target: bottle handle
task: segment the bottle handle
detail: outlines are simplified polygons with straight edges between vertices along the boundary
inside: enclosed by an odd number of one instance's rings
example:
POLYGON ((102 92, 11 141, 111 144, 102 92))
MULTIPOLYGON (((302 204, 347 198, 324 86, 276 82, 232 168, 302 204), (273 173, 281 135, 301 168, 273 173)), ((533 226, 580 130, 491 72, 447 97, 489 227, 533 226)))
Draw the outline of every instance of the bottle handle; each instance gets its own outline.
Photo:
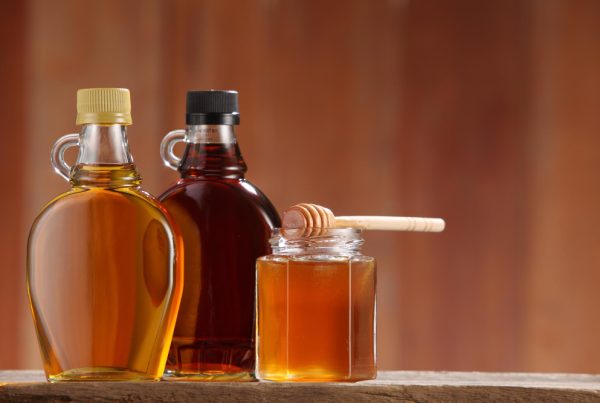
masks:
POLYGON ((65 151, 69 148, 79 146, 79 133, 74 133, 65 135, 59 138, 54 144, 51 151, 51 163, 56 173, 69 182, 72 167, 65 162, 64 157, 65 151))
POLYGON ((174 170, 177 170, 182 159, 174 154, 174 147, 177 143, 181 142, 185 142, 186 130, 175 130, 170 132, 165 136, 161 142, 160 149, 161 158, 166 166, 174 170))

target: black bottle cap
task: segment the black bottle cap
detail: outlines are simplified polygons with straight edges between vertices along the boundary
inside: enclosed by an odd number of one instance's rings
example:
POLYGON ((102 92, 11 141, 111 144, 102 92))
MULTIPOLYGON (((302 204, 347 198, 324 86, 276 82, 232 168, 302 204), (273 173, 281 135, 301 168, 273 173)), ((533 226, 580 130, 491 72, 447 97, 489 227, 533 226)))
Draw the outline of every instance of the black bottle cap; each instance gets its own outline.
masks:
POLYGON ((238 91, 211 90, 206 91, 188 91, 187 95, 186 116, 186 125, 218 124, 223 125, 239 125, 240 121, 238 105, 238 91))

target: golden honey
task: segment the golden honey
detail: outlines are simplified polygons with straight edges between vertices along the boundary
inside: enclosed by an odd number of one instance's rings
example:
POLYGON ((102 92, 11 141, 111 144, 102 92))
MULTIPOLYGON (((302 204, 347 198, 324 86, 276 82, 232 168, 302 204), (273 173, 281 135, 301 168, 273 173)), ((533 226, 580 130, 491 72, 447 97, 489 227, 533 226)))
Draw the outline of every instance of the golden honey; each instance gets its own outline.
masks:
MULTIPOLYGON (((370 379, 376 377, 375 343, 375 298, 376 266, 374 258, 348 252, 347 248, 315 247, 313 238, 313 246, 306 244, 299 248, 280 248, 279 252, 257 260, 257 288, 258 294, 257 313, 258 377, 263 380, 282 381, 354 381, 370 379)), ((328 235, 318 237, 317 244, 327 238, 333 238, 332 233, 346 231, 345 237, 355 229, 330 230, 328 235)))

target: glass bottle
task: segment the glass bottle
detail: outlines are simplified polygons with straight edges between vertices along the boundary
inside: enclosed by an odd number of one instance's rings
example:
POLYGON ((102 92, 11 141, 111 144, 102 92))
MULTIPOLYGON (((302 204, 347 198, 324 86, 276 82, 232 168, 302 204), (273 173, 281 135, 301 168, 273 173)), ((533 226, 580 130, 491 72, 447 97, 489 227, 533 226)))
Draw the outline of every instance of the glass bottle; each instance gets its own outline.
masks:
POLYGON ((324 228, 306 231, 298 230, 274 230, 271 240, 273 254, 259 258, 257 262, 257 302, 258 378, 263 380, 316 382, 325 381, 358 381, 376 378, 375 345, 376 263, 374 258, 362 255, 360 251, 363 240, 359 229, 345 228, 324 228))
POLYGON ((182 178, 159 198, 172 215, 182 232, 185 249, 184 269, 185 284, 182 301, 165 373, 170 379, 223 380, 253 380, 255 365, 254 321, 255 305, 255 259, 269 251, 268 241, 272 228, 280 225, 279 216, 267 197, 243 177, 247 169, 236 140, 235 127, 239 122, 237 91, 194 91, 187 94, 186 130, 176 130, 166 135, 161 146, 161 154, 166 165, 180 172, 182 178), (172 153, 176 142, 185 142, 185 150, 181 160, 172 153))
POLYGON ((33 223, 28 241, 27 287, 45 371, 49 381, 92 380, 158 380, 162 375, 181 297, 183 274, 177 255, 182 252, 180 235, 173 229, 167 213, 158 201, 140 188, 141 179, 135 167, 127 142, 127 125, 131 124, 129 91, 125 89, 80 89, 77 94, 77 124, 81 125, 81 133, 62 136, 55 144, 52 151, 52 164, 56 172, 71 183, 72 189, 49 202, 33 223), (77 162, 72 168, 62 159, 68 147, 78 147, 77 162))

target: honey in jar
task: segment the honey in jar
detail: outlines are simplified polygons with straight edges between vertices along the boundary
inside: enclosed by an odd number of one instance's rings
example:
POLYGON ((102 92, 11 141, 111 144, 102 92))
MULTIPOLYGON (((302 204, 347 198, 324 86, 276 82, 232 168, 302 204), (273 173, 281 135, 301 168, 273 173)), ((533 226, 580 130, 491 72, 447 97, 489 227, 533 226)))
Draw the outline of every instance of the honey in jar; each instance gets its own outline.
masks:
POLYGON ((362 255, 359 250, 363 242, 360 229, 344 228, 313 229, 309 230, 275 229, 271 240, 273 254, 259 258, 257 262, 257 323, 258 359, 257 370, 259 379, 275 381, 356 381, 376 378, 375 335, 375 305, 376 263, 374 258, 362 255))

